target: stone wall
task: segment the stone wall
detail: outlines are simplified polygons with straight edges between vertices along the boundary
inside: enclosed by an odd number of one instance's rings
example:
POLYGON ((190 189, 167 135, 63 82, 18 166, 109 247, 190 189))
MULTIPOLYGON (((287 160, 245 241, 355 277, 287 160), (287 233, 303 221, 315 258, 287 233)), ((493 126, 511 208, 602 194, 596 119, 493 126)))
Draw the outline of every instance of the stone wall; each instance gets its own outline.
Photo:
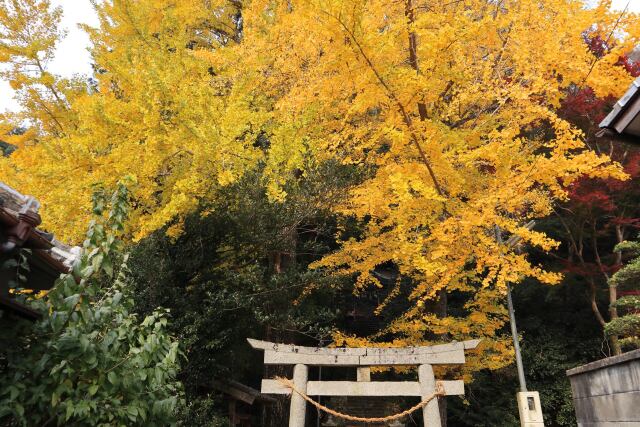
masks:
POLYGON ((618 426, 623 427, 640 426, 640 350, 636 350, 621 355, 607 358, 566 371, 571 383, 574 404, 579 427, 609 427, 618 426))

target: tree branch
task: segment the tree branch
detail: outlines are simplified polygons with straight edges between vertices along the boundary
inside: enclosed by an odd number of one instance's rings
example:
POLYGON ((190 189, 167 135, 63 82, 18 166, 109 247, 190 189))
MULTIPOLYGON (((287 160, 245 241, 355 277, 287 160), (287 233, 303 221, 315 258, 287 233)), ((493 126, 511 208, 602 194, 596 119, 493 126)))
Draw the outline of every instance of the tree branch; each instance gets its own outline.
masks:
POLYGON ((433 168, 422 147, 416 131, 413 122, 404 105, 399 99, 396 94, 381 75, 376 68, 353 33, 340 17, 336 17, 325 11, 321 11, 338 22, 339 24, 347 34, 355 46, 368 67, 373 73, 380 84, 384 89, 389 97, 396 105, 410 134, 412 143, 416 148, 421 158, 427 169, 436 190, 439 195, 445 197, 447 196, 435 175, 433 168))

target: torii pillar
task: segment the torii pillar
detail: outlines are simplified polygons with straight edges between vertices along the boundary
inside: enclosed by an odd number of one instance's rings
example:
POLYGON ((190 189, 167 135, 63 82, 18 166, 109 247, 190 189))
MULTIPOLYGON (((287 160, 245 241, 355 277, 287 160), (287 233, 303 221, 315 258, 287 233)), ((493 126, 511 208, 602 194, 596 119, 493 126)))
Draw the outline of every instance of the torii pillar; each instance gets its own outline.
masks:
MULTIPOLYGON (((306 414, 306 401, 297 393, 291 393, 289 427, 304 427, 306 414)), ((308 366, 304 364, 297 364, 294 366, 293 381, 296 388, 304 393, 307 393, 308 371, 308 366)))

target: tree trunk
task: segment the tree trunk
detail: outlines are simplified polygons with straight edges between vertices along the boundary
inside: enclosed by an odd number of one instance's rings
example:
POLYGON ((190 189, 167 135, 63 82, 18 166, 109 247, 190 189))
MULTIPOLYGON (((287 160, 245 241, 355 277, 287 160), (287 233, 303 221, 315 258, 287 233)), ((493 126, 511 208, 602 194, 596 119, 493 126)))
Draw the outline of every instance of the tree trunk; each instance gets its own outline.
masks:
MULTIPOLYGON (((420 75, 420 71, 417 53, 417 36, 411 28, 415 21, 413 6, 413 0, 405 0, 405 15, 407 19, 408 28, 409 50, 409 63, 414 70, 420 75)), ((426 106, 422 101, 417 104, 420 120, 425 120, 427 116, 427 111, 426 106)))
MULTIPOLYGON (((415 21, 413 5, 413 0, 405 0, 405 15, 407 19, 408 31, 409 53, 409 65, 420 75, 419 61, 417 53, 418 43, 417 36, 411 28, 415 21)), ((438 294, 438 299, 436 307, 436 315, 440 318, 446 317, 447 313, 447 294, 446 289, 441 289, 438 294)), ((438 400, 441 423, 442 427, 447 427, 447 405, 446 398, 440 396, 438 400)), ((425 102, 418 102, 417 106, 420 119, 422 121, 426 120, 427 116, 427 110, 425 102)), ((444 334, 443 338, 447 338, 447 334, 444 334)))

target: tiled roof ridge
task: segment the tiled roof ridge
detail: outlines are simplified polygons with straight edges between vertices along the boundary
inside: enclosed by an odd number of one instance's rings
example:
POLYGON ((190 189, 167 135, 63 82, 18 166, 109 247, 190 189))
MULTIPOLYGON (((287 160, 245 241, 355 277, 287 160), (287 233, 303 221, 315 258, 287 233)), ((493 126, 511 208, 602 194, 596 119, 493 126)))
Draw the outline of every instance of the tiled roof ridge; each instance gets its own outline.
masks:
POLYGON ((74 264, 79 260, 82 250, 79 246, 71 246, 64 244, 48 233, 38 229, 40 203, 34 196, 26 195, 0 181, 0 222, 4 222, 11 227, 15 226, 23 220, 23 216, 28 215, 37 217, 38 223, 30 230, 29 235, 24 237, 24 247, 32 247, 38 250, 39 253, 55 262, 62 264, 65 271, 70 271, 74 264))
POLYGON ((22 194, 18 191, 4 183, 0 181, 0 207, 13 210, 19 213, 24 213, 29 211, 38 213, 41 204, 32 196, 22 194))
POLYGON ((623 96, 617 100, 609 114, 600 122, 599 127, 605 130, 614 131, 620 134, 627 132, 638 114, 638 100, 640 97, 640 77, 637 77, 631 84, 623 96))

